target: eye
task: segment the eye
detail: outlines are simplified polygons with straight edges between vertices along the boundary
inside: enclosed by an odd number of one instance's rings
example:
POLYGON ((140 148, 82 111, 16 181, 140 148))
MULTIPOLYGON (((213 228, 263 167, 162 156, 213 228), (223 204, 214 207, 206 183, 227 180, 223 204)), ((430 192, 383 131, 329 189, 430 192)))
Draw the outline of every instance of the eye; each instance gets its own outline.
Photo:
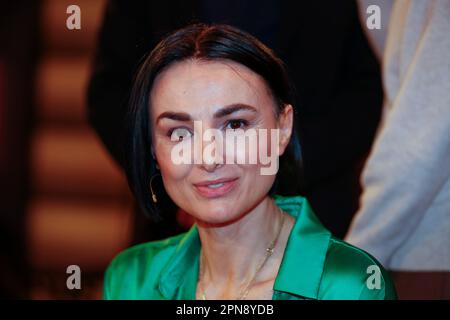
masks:
POLYGON ((226 124, 226 129, 233 129, 231 130, 241 129, 246 128, 244 127, 248 126, 248 122, 245 120, 239 119, 235 119, 237 120, 232 120, 228 121, 227 126, 226 124))
POLYGON ((171 141, 181 141, 185 139, 190 137, 192 135, 190 131, 186 128, 176 128, 172 130, 171 130, 168 135, 170 136, 171 141))

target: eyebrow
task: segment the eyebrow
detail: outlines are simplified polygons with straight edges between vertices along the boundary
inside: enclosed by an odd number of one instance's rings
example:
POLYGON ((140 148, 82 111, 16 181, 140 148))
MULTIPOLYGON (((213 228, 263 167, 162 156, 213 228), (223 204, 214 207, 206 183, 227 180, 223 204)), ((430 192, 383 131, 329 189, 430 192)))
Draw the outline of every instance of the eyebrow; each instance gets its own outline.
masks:
MULTIPOLYGON (((256 114, 257 110, 255 107, 246 104, 240 103, 234 103, 236 104, 231 104, 223 107, 216 111, 213 116, 215 118, 219 118, 224 117, 233 113, 240 111, 250 111, 256 114)), ((189 114, 182 112, 173 112, 167 111, 160 114, 156 119, 156 123, 163 119, 169 119, 177 121, 187 122, 193 120, 189 114)))

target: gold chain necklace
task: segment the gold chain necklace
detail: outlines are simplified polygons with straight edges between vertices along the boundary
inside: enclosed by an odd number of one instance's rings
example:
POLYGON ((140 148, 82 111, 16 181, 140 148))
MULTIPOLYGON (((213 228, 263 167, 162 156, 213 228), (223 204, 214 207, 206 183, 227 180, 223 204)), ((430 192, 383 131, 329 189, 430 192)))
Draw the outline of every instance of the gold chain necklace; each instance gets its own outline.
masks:
MULTIPOLYGON (((283 211, 279 208, 278 208, 282 216, 282 220, 280 224, 279 228, 275 237, 266 249, 265 255, 261 262, 259 263, 253 276, 247 284, 243 290, 241 290, 240 294, 237 300, 244 300, 248 294, 259 272, 273 253, 283 226, 285 218, 283 211)), ((204 260, 202 252, 200 253, 201 260, 200 263, 200 277, 199 286, 201 291, 202 299, 207 300, 202 280, 203 280, 204 271, 203 264, 204 266, 203 260, 204 260)))

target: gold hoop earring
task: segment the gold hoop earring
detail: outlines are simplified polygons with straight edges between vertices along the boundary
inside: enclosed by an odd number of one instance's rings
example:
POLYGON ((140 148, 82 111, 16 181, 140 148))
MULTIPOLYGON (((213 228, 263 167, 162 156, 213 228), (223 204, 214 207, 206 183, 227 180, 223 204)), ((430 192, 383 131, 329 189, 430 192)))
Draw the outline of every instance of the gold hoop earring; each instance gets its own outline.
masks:
POLYGON ((156 195, 153 190, 152 186, 152 182, 154 178, 155 177, 161 174, 157 173, 153 175, 150 180, 149 187, 150 185, 150 190, 152 195, 152 199, 154 203, 157 203, 157 199, 156 195))

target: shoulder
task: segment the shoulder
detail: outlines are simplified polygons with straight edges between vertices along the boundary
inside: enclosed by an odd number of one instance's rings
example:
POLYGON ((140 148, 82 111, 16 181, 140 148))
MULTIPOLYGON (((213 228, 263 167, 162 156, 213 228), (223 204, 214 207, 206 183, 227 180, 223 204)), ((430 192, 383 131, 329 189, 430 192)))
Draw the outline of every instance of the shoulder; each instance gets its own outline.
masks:
POLYGON ((322 299, 341 299, 382 300, 396 299, 396 294, 394 285, 388 273, 378 261, 368 253, 342 240, 331 237, 325 261, 319 293, 322 299))
POLYGON ((172 255, 176 247, 184 235, 184 233, 179 235, 162 240, 149 242, 136 245, 125 250, 116 255, 107 267, 104 278, 103 295, 103 299, 133 299, 140 298, 140 292, 145 289, 147 293, 152 291, 157 282, 158 277, 161 270, 172 255))

